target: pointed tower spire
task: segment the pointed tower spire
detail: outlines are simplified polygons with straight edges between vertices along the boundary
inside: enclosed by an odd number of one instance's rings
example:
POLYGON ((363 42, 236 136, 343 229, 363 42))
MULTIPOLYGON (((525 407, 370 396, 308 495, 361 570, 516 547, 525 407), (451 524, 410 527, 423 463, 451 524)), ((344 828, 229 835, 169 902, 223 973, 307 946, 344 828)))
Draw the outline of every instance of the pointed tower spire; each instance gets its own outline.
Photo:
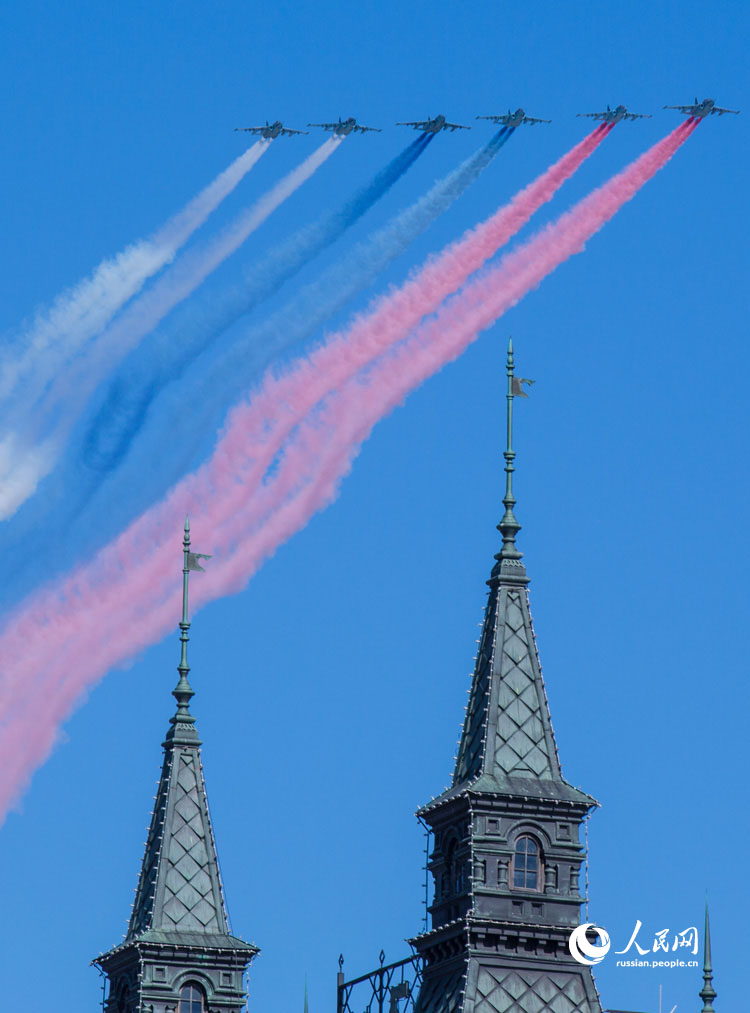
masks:
POLYGON ((513 494, 512 481, 514 469, 515 452, 512 447, 514 384, 514 359, 512 338, 509 338, 506 363, 507 385, 506 448, 504 452, 506 480, 506 488, 503 503, 506 509, 498 528, 503 537, 503 548, 496 558, 501 559, 522 559, 522 554, 515 545, 515 537, 521 526, 516 519, 513 508, 517 502, 513 494))
POLYGON ((602 1013, 590 969, 575 962, 568 945, 571 928, 579 923, 582 897, 578 881, 586 855, 580 827, 596 801, 562 777, 530 612, 527 574, 515 539, 520 528, 514 509, 513 399, 527 396, 522 385, 534 382, 514 376, 513 345, 509 342, 507 358, 507 433, 505 455, 505 512, 498 527, 503 540, 490 576, 488 599, 451 787, 416 814, 431 828, 434 847, 427 864, 435 884, 430 912, 432 928, 411 941, 425 961, 424 977, 414 1013, 503 1013, 512 1009, 602 1013))
POLYGON ((484 784, 489 790, 507 790, 514 787, 526 795, 532 791, 591 804, 592 799, 568 785, 562 777, 530 613, 527 589, 529 581, 515 538, 521 527, 514 513, 515 500, 512 483, 515 455, 513 448, 513 402, 515 397, 527 397, 522 385, 533 381, 515 376, 512 339, 509 343, 506 363, 507 383, 507 424, 505 458, 506 487, 503 501, 505 513, 498 527, 504 541, 487 584, 490 588, 465 720, 453 777, 453 788, 470 783, 484 784), (530 784, 518 784, 519 779, 530 784))
POLYGON ((202 996, 211 1009, 236 1010, 245 998, 243 976, 246 966, 259 949, 230 933, 199 748, 201 744, 189 706, 194 693, 190 684, 187 651, 189 629, 188 588, 189 570, 203 570, 198 561, 208 557, 190 551, 190 526, 186 518, 183 539, 183 586, 180 643, 179 679, 173 693, 178 704, 163 744, 164 752, 162 771, 151 820, 133 908, 124 942, 95 960, 108 976, 111 985, 105 1013, 135 1013, 143 1009, 175 1009, 180 1001, 202 996))
POLYGON ((192 555, 191 548, 189 516, 185 518, 183 540, 183 570, 182 617, 179 624, 181 649, 178 668, 179 678, 176 686, 172 693, 177 702, 177 709, 170 721, 171 727, 167 734, 166 741, 175 744, 199 744, 195 724, 195 719, 189 709, 190 701, 195 694, 188 679, 190 668, 188 662, 187 649, 190 627, 188 607, 189 575, 192 555))
POLYGON ((717 994, 712 985, 711 945, 708 901, 706 901, 705 916, 704 941, 704 961, 703 974, 704 984, 702 989, 699 994, 704 1002, 702 1013, 714 1013, 714 1009, 712 1003, 717 994))

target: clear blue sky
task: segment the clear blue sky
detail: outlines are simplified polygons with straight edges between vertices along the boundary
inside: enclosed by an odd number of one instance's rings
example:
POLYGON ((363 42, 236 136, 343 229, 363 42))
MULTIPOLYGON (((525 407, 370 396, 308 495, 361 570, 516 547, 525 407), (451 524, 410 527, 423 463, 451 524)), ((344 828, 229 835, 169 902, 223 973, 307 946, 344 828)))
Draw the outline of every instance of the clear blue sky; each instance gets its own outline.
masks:
MULTIPOLYGON (((279 551, 242 594, 207 607, 195 618, 190 658, 211 804, 233 929, 263 948, 253 966, 251 1010, 284 1011, 301 1007, 307 974, 312 1012, 332 1008, 339 951, 351 976, 375 967, 381 946, 390 960, 407 954, 404 938, 421 929, 423 838, 412 812, 448 782, 500 513, 503 354, 512 332, 520 374, 537 379, 531 399, 518 406, 518 509, 537 633, 564 774, 603 803, 590 824, 591 916, 624 945, 637 918, 646 933, 700 923, 706 890, 711 900, 717 1010, 740 1009, 748 938, 743 846, 748 833, 746 777, 747 459, 748 10, 745 3, 392 3, 88 3, 29 3, 6 7, 0 19, 0 100, 3 128, 1 333, 127 244, 154 229, 242 150, 233 127, 280 117, 293 126, 352 114, 385 132, 352 139, 227 265, 226 274, 359 186, 409 139, 393 122, 443 113, 459 122, 520 105, 554 124, 519 131, 475 187, 381 279, 376 292, 491 211, 584 134, 575 113, 622 102, 655 118, 621 125, 539 220, 557 214, 677 124, 660 106, 710 96, 744 114, 706 121, 668 167, 577 256, 375 430, 333 505, 279 551)), ((9 1009, 47 1010, 52 987, 59 1013, 96 1008, 99 984, 88 960, 121 939, 133 895, 179 658, 176 634, 104 680, 68 722, 63 741, 0 833, 4 1002, 9 1009)), ((699 1010, 697 972, 619 970, 605 960, 596 976, 605 1006, 655 1012, 660 984, 666 1009, 699 1010)), ((479 124, 471 134, 442 135, 398 187, 344 240, 343 249, 421 193, 490 135, 479 124)), ((223 223, 314 147, 313 137, 278 142, 210 225, 223 223)), ((197 548, 210 553, 210 532, 194 532, 197 548)))

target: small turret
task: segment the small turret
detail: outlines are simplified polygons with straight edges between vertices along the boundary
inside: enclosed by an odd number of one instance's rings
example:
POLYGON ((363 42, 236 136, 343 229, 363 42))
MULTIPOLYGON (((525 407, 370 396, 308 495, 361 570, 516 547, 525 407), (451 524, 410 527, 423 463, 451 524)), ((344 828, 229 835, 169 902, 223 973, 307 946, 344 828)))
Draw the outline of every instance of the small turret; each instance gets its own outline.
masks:
POLYGON ((189 637, 188 590, 189 571, 202 569, 198 560, 211 557, 190 552, 190 527, 186 519, 183 542, 183 584, 182 617, 179 624, 181 646, 178 683, 172 693, 178 703, 163 744, 164 759, 134 902, 125 941, 94 960, 107 976, 110 985, 105 1013, 173 1013, 182 1002, 186 1009, 209 1009, 214 1013, 239 1013, 245 1001, 244 971, 259 949, 230 933, 201 760, 201 744, 189 703, 195 694, 190 684, 187 646, 189 637))
POLYGON ((427 864, 435 882, 430 929, 410 941, 426 964, 415 1013, 507 1013, 510 1009, 602 1013, 590 969, 574 961, 568 946, 570 933, 580 922, 581 896, 579 878, 585 855, 580 826, 596 801, 562 777, 529 607, 527 573, 515 538, 522 527, 516 518, 513 485, 515 458, 512 441, 513 399, 527 396, 522 385, 534 382, 515 376, 513 348, 509 342, 507 358, 507 424, 504 513, 498 526, 503 542, 492 569, 482 631, 451 787, 417 813, 432 831, 434 847, 427 864))

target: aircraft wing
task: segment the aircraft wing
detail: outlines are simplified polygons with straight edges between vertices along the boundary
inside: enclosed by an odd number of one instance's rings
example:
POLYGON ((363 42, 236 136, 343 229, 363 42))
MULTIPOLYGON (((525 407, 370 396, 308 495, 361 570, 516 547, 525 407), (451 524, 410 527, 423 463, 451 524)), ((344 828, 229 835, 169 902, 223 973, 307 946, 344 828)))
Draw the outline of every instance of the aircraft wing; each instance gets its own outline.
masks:
POLYGON ((663 109, 677 110, 685 114, 692 114, 694 111, 694 106, 690 105, 675 105, 671 106, 666 104, 663 109))
POLYGON ((476 116, 477 119, 490 120, 496 123, 506 122, 508 118, 506 115, 489 115, 485 116, 476 116))
POLYGON ((283 127, 280 131, 281 135, 289 135, 289 136, 297 134, 297 135, 308 134, 308 132, 294 129, 290 128, 283 127))
POLYGON ((327 131, 333 131, 337 129, 340 125, 339 123, 308 123, 307 126, 312 127, 321 128, 327 131))
POLYGON ((548 119, 544 119, 531 117, 526 117, 525 115, 523 122, 528 123, 533 125, 537 123, 551 123, 552 121, 548 119))
POLYGON ((254 134, 262 134, 267 127, 265 126, 261 126, 259 127, 234 128, 236 132, 237 131, 250 132, 254 134))
POLYGON ((453 132, 457 129, 471 129, 471 127, 457 124, 450 123, 446 121, 443 125, 443 129, 449 129, 453 132))
POLYGON ((720 115, 727 113, 735 114, 739 114, 740 111, 723 108, 714 106, 712 112, 718 113, 720 115))
POLYGON ((629 112, 624 115, 625 119, 633 120, 633 121, 639 118, 652 118, 652 114, 638 114, 629 112))
POLYGON ((580 114, 582 113, 577 114, 578 117, 588 117, 593 118, 599 120, 599 119, 604 120, 607 114, 603 112, 594 112, 590 113, 580 114))
POLYGON ((399 122, 395 125, 404 125, 413 127, 415 129, 420 129, 425 130, 429 125, 429 121, 411 121, 407 122, 399 122))
POLYGON ((371 132, 382 132, 381 128, 373 128, 357 124, 352 128, 355 132, 357 131, 362 133, 371 132))

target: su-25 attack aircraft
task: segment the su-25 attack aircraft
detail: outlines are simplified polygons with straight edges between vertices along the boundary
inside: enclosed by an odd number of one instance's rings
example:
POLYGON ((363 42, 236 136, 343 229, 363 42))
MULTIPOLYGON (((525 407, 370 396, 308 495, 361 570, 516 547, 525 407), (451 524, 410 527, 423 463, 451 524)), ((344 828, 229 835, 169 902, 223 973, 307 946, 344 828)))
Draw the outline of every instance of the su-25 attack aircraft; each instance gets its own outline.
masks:
POLYGON ((250 127, 244 128, 235 128, 235 131, 243 131, 261 135, 265 139, 274 139, 281 135, 307 134, 309 132, 284 127, 281 121, 278 120, 271 124, 266 121, 265 126, 250 127))
POLYGON ((337 136, 347 136, 353 132, 359 132, 363 133, 370 132, 383 132, 378 128, 374 128, 361 125, 356 122, 355 118, 350 117, 345 120, 340 119, 335 123, 308 123, 307 126, 321 128, 327 131, 331 131, 337 136))
POLYGON ((694 105, 672 106, 665 105, 663 109, 672 109, 677 110, 696 119, 701 119, 709 115, 717 114, 721 116, 726 113, 739 114, 739 110, 733 110, 719 107, 715 105, 715 100, 706 97, 701 103, 696 96, 694 105))
POLYGON ((623 120, 635 120, 639 118, 652 118, 651 114, 640 114, 629 112, 624 105, 618 105, 615 109, 611 109, 608 104, 606 111, 581 114, 576 114, 580 117, 590 117, 608 124, 615 124, 623 120))
POLYGON ((471 127, 448 122, 444 116, 441 114, 433 118, 423 121, 400 122, 395 125, 406 125, 422 131, 436 134, 442 130, 471 129, 471 127))
POLYGON ((498 124, 502 124, 510 128, 514 128, 527 123, 533 125, 537 123, 551 123, 551 120, 537 118, 526 116, 524 109, 519 107, 514 113, 509 110, 507 114, 483 116, 477 116, 476 119, 491 120, 498 124))

